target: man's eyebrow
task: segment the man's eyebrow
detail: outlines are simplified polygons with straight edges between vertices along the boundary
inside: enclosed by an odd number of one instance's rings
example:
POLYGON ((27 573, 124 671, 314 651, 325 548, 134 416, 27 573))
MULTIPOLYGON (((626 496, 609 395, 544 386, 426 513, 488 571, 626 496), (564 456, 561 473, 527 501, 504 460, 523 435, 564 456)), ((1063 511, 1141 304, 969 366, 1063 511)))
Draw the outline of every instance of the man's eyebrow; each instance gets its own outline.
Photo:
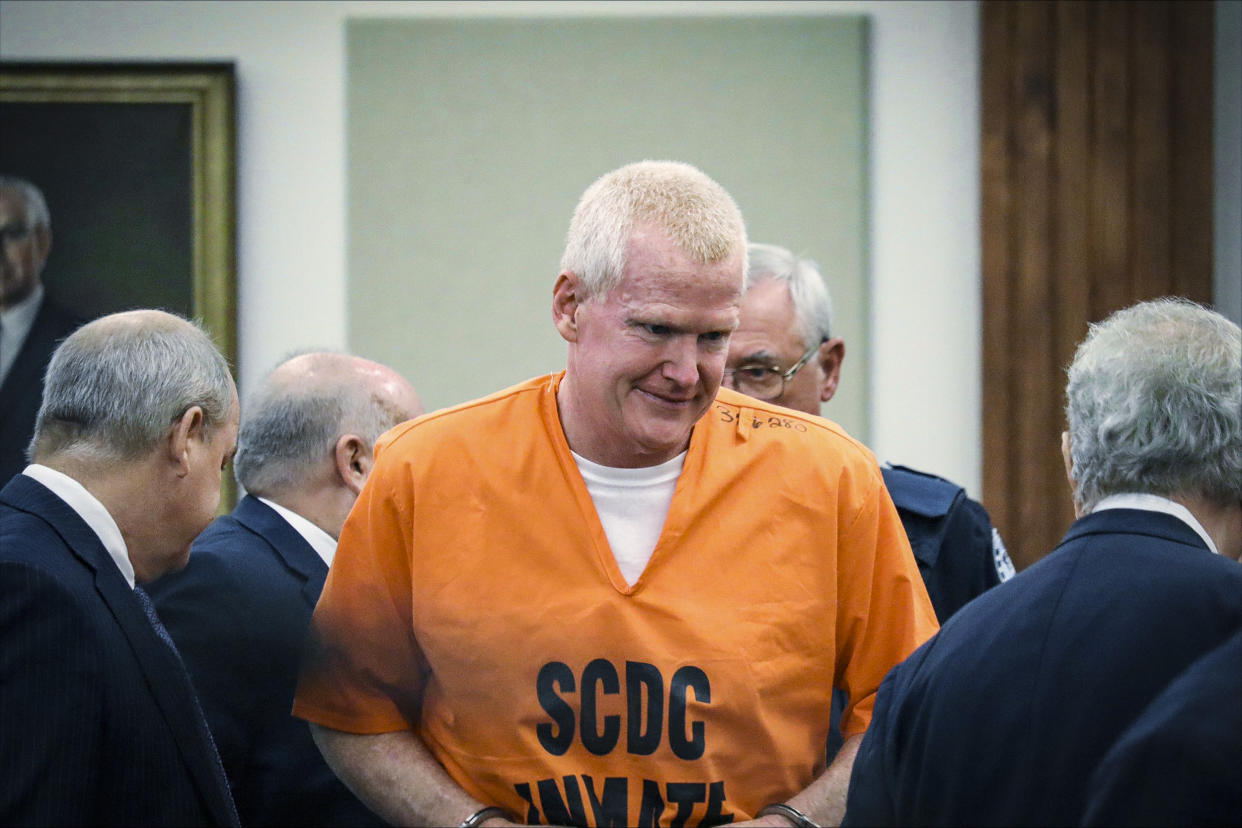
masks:
POLYGON ((763 363, 775 363, 779 362, 779 357, 766 349, 761 349, 743 355, 737 360, 737 364, 763 363))
POLYGON ((656 326, 666 328, 675 333, 684 332, 683 328, 665 319, 655 316, 634 315, 626 318, 625 323, 630 326, 656 326))

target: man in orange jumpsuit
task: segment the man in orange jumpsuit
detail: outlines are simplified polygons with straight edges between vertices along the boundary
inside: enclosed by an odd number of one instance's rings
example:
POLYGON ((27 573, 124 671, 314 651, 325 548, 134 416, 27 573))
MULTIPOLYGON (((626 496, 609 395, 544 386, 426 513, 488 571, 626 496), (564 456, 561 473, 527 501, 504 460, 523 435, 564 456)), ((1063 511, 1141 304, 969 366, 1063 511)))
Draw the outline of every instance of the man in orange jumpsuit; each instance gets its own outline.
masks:
POLYGON ((314 619, 294 712, 308 720, 330 765, 378 814, 395 823, 475 826, 511 822, 589 825, 833 824, 840 819, 852 759, 883 675, 936 630, 936 621, 904 534, 872 453, 833 424, 720 389, 730 334, 737 325, 746 264, 746 235, 740 211, 722 187, 692 166, 673 162, 640 162, 612 171, 587 188, 574 214, 552 301, 554 324, 569 346, 566 369, 393 429, 378 442, 375 467, 349 519, 314 619), (854 702, 844 716, 845 747, 827 768, 824 749, 833 686, 845 688, 854 702))

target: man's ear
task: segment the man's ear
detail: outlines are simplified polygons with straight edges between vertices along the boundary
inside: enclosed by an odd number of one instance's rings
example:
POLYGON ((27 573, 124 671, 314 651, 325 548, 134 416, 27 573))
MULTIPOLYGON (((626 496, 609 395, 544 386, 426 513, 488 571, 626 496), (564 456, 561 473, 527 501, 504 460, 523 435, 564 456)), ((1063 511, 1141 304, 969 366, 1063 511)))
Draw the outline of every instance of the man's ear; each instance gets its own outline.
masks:
POLYGON ((576 313, 582 303, 582 288, 579 278, 571 271, 562 271, 554 284, 552 310, 555 327, 566 342, 578 342, 578 331, 576 313))
POLYGON ((835 395, 839 382, 841 366, 845 357, 845 346, 842 338, 836 336, 821 343, 818 353, 815 358, 821 370, 820 393, 821 402, 827 402, 835 395))
POLYGON ((1077 489, 1077 482, 1074 473, 1069 431, 1063 431, 1061 437, 1061 448, 1063 460, 1067 481, 1069 485, 1074 505, 1076 516, 1081 517, 1082 515, 1078 507, 1078 503, 1076 495, 1077 489))
POLYGON ((168 460, 176 467, 178 477, 182 477, 190 472, 189 456, 192 440, 203 441, 205 434, 205 420, 202 408, 198 406, 191 406, 173 423, 166 438, 165 448, 168 460))
POLYGON ((336 471, 343 485, 357 496, 363 487, 373 464, 373 457, 370 449, 359 436, 352 434, 343 434, 337 441, 334 450, 334 462, 336 471))

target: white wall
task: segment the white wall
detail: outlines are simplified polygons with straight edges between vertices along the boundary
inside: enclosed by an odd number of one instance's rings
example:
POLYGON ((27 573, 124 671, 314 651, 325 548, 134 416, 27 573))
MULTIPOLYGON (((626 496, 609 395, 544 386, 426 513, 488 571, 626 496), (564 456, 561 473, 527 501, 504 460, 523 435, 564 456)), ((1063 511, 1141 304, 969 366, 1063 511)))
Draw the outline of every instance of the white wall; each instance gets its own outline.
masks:
POLYGON ((872 278, 872 444, 879 456, 954 478, 978 497, 981 479, 979 209, 978 12, 976 2, 770 2, 702 3, 148 2, 0 1, 0 57, 7 59, 233 60, 238 68, 239 365, 243 396, 261 373, 292 346, 312 343, 341 348, 347 343, 345 297, 344 19, 348 16, 611 14, 749 14, 866 13, 872 16, 870 261, 872 278))

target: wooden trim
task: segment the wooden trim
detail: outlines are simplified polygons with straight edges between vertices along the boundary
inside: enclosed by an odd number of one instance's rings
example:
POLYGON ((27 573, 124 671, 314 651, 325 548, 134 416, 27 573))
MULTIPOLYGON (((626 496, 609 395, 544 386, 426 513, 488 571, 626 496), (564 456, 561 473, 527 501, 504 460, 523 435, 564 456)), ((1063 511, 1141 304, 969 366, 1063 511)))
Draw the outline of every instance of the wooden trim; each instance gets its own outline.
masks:
POLYGON ((1006 2, 984 3, 981 9, 982 53, 981 94, 981 166, 982 184, 981 247, 983 317, 982 324, 984 358, 982 384, 983 412, 983 494, 994 524, 1006 535, 1008 528, 1016 525, 1006 495, 1014 486, 1009 474, 1018 466, 1007 431, 1014 421, 1010 367, 1014 362, 1009 356, 1012 302, 1009 289, 1012 268, 1011 237, 1012 220, 1009 179, 1010 63, 1014 6, 1006 2))
POLYGON ((1052 3, 985 0, 981 5, 982 200, 984 501, 1020 570, 1055 547, 1073 517, 1059 451, 1059 436, 1064 427, 1064 372, 1089 323, 1142 299, 1173 293, 1210 302, 1212 271, 1212 4, 1203 2, 1105 2, 1062 0, 1052 3))

